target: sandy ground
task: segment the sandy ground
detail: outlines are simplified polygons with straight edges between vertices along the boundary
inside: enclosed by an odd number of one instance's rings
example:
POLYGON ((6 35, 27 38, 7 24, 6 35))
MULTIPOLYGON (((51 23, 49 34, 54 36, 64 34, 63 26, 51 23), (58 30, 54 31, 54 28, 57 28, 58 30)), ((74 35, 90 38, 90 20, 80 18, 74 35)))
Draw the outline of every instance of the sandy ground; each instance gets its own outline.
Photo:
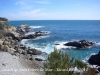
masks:
POLYGON ((29 60, 27 60, 28 58, 24 56, 20 56, 22 57, 20 58, 16 56, 12 56, 10 53, 4 52, 0 52, 0 75, 44 75, 43 70, 42 68, 41 70, 42 65, 40 64, 43 62, 38 62, 34 60, 33 61, 29 60))

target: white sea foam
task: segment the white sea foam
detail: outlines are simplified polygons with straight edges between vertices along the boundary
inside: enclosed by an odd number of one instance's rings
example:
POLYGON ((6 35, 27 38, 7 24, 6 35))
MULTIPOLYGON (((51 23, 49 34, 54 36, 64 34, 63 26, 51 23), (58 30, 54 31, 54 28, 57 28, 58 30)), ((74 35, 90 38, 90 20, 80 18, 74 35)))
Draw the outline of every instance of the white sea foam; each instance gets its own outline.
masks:
POLYGON ((100 46, 100 42, 99 42, 95 44, 98 46, 100 46))
MULTIPOLYGON (((50 34, 52 32, 48 31, 40 31, 44 34, 50 34)), ((24 34, 26 35, 35 34, 34 30, 32 33, 32 31, 24 34)))
POLYGON ((35 33, 35 32, 29 32, 24 35, 36 34, 35 33))
POLYGON ((35 28, 41 28, 45 26, 30 26, 30 28, 34 29, 35 28))
MULTIPOLYGON (((33 43, 28 43, 29 40, 25 39, 24 40, 23 39, 21 43, 27 47, 28 49, 28 47, 37 49, 38 50, 46 53, 49 54, 54 51, 54 45, 48 43, 44 46, 37 46, 39 45, 35 43, 31 44, 33 43)), ((32 40, 31 38, 30 40, 32 40)), ((45 38, 46 38, 46 37, 45 36, 45 38)))
POLYGON ((48 35, 46 36, 40 36, 33 40, 36 40, 46 38, 51 37, 48 35))

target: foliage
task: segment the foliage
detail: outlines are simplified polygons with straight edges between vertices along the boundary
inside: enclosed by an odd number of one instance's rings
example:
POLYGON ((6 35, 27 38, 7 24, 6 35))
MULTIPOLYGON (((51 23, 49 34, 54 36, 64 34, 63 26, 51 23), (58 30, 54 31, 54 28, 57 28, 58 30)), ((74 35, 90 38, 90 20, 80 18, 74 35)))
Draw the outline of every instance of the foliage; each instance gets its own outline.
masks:
POLYGON ((49 55, 47 59, 48 59, 48 64, 45 64, 44 66, 44 70, 46 75, 93 75, 94 74, 95 75, 94 72, 95 74, 95 70, 92 70, 90 67, 87 72, 87 65, 81 61, 77 59, 71 58, 70 58, 68 53, 65 53, 65 54, 60 51, 59 52, 56 48, 54 51, 55 52, 53 52, 49 55), (76 73, 75 72, 75 68, 76 66, 79 71, 80 69, 80 72, 76 73), (93 72, 93 74, 92 74, 91 73, 91 69, 93 72))
POLYGON ((6 18, 0 17, 0 21, 8 21, 8 19, 6 18))
POLYGON ((4 28, 3 27, 4 25, 1 21, 0 24, 0 29, 3 30, 4 28))
POLYGON ((2 22, 0 22, 0 30, 9 29, 11 26, 8 24, 6 24, 2 22))

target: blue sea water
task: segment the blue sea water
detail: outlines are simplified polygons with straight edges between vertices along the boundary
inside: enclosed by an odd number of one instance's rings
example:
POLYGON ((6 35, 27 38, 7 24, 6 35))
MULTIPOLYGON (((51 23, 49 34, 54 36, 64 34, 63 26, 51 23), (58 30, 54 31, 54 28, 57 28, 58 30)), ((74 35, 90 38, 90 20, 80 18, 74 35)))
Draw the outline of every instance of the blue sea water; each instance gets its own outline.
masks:
MULTIPOLYGON (((14 26, 19 26, 21 24, 28 24, 30 26, 42 26, 44 27, 34 29, 29 32, 40 31, 50 31, 50 34, 44 36, 48 36, 47 37, 39 39, 33 40, 34 39, 28 40, 23 41, 25 42, 25 45, 35 48, 37 48, 44 52, 45 52, 49 53, 53 51, 54 49, 55 44, 58 43, 69 41, 81 40, 83 39, 96 42, 100 42, 100 20, 22 20, 24 21, 21 20, 17 21, 11 21, 7 23, 10 24, 14 26)), ((93 53, 98 53, 100 49, 100 46, 96 46, 88 49, 83 50, 69 49, 65 49, 64 52, 69 52, 71 56, 72 57, 73 57, 83 60, 90 56, 92 52, 93 53)))

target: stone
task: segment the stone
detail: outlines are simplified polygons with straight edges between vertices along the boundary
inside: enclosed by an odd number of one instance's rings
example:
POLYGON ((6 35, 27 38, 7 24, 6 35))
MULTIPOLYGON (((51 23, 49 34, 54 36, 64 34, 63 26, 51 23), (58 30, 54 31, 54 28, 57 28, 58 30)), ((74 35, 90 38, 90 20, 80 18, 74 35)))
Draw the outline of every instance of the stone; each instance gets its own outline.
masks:
POLYGON ((11 49, 6 45, 4 45, 3 51, 7 51, 11 49))
POLYGON ((5 40, 3 41, 3 45, 9 45, 9 41, 5 40))
POLYGON ((33 59, 34 58, 30 58, 28 59, 32 61, 33 59))
POLYGON ((43 61, 43 59, 39 58, 35 58, 35 60, 39 61, 43 61))
POLYGON ((6 66, 6 64, 4 63, 1 64, 4 66, 6 66))
POLYGON ((18 53, 20 53, 21 54, 23 50, 22 49, 18 49, 18 53))
POLYGON ((27 54, 37 55, 41 55, 42 53, 42 52, 35 49, 29 49, 28 51, 27 49, 27 54))

